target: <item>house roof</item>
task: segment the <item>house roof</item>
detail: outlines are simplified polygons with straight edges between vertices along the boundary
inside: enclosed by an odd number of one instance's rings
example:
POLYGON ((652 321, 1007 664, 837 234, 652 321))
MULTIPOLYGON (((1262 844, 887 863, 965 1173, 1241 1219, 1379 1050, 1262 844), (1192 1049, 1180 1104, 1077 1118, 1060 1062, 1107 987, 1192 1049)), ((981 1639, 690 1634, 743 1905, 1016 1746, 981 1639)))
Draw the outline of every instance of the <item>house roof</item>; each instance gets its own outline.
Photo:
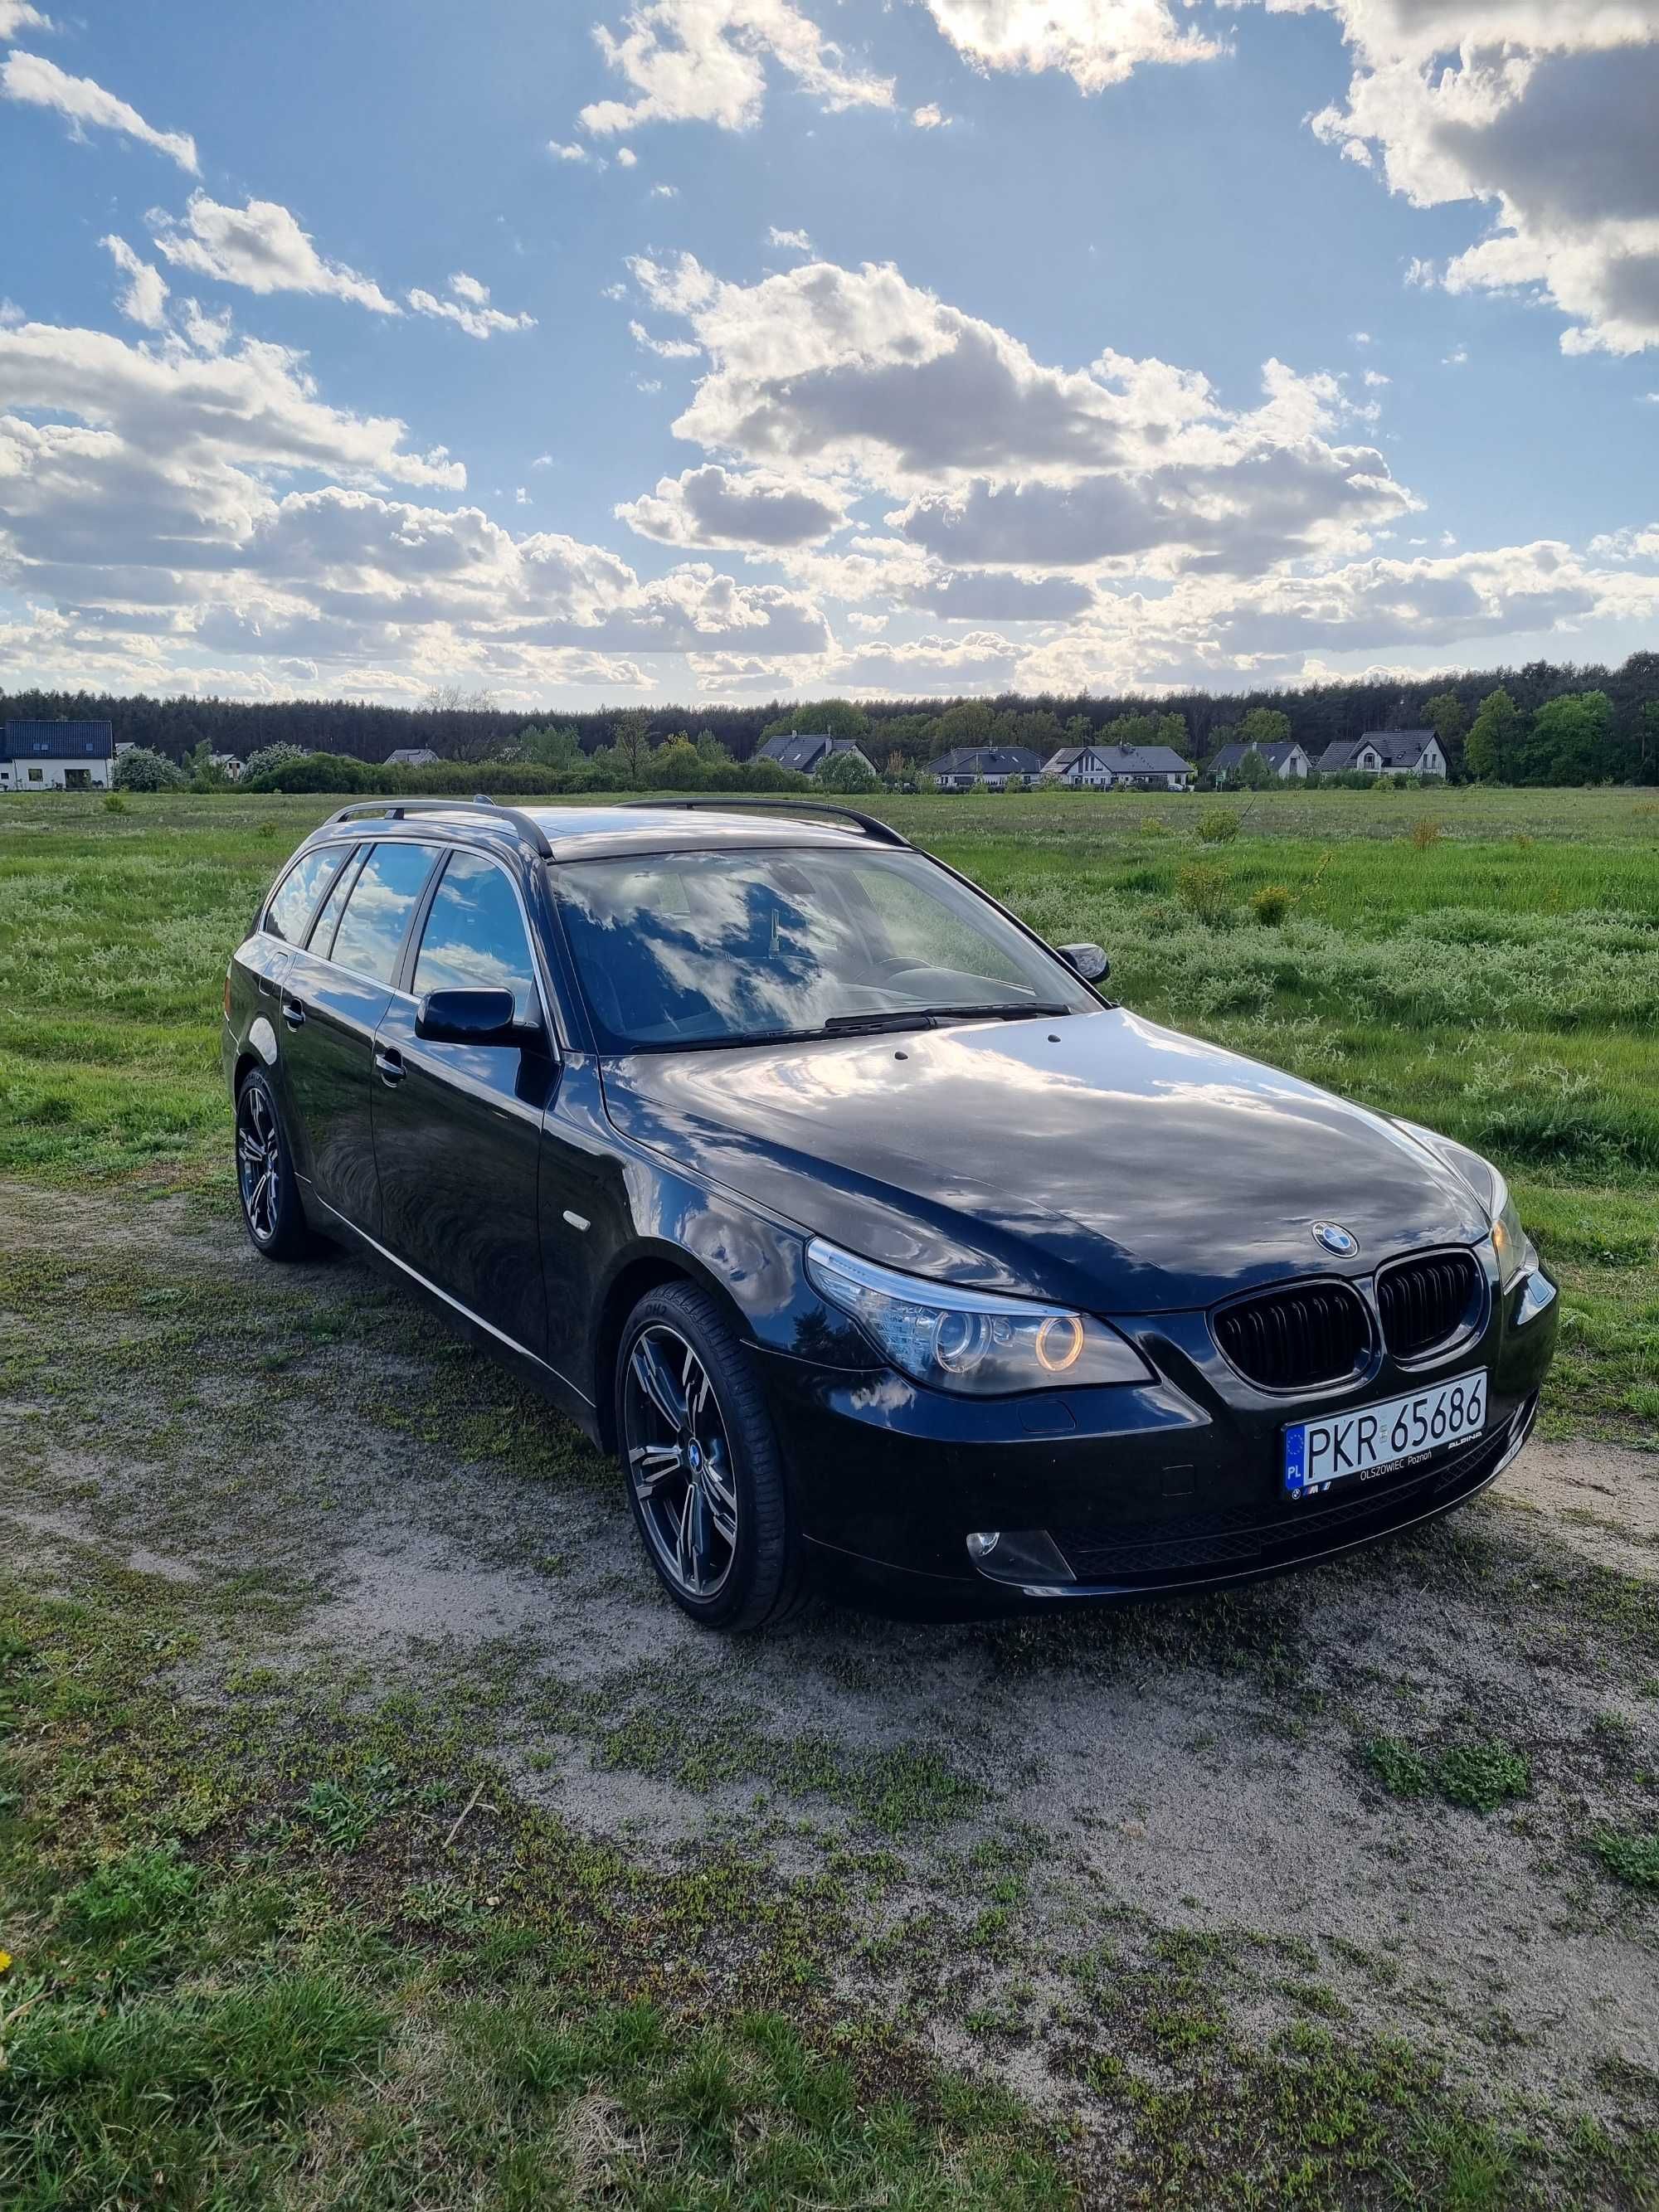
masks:
POLYGON ((424 766, 436 762, 440 757, 436 751, 428 747, 398 748, 386 755, 386 764, 412 767, 424 766))
POLYGON ((1029 748, 1017 747, 956 748, 927 763, 927 769, 936 776, 943 775, 981 777, 1020 775, 1031 776, 1040 774, 1042 764, 1038 756, 1029 748))
POLYGON ((1431 728, 1406 731, 1367 731, 1356 740, 1335 742, 1327 747, 1318 761, 1322 772, 1339 771, 1351 766, 1358 754, 1368 746, 1374 750, 1387 768, 1408 769, 1417 765, 1427 747, 1437 739, 1437 732, 1431 728))
POLYGON ((1099 749, 1090 743, 1080 745, 1062 746, 1050 755, 1043 765, 1044 774, 1061 772, 1073 764, 1086 754, 1097 752, 1099 749))
POLYGON ((1252 741, 1233 741, 1223 746, 1210 764, 1211 773, 1230 771, 1238 766, 1247 750, 1255 750, 1274 769, 1280 769, 1291 756, 1303 750, 1297 740, 1289 739, 1261 743, 1252 741))
POLYGON ((110 759, 113 756, 112 724, 107 720, 9 720, 4 726, 3 757, 10 761, 53 759, 110 759))
POLYGON ((763 743, 756 757, 769 760, 784 768, 808 774, 815 773, 824 759, 838 752, 862 750, 856 738, 835 737, 821 732, 794 732, 777 735, 763 743))
POLYGON ((1115 775, 1190 774, 1192 765, 1168 746, 1098 745, 1092 747, 1115 775))

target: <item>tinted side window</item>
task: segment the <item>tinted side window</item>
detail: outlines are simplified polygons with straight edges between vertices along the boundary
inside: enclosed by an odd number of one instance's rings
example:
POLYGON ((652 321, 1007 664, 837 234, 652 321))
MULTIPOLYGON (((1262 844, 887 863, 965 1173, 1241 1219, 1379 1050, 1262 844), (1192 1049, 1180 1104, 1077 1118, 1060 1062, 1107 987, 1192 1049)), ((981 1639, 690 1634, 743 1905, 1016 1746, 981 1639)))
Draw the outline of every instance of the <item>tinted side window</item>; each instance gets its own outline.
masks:
POLYGON ((416 998, 440 988, 506 988, 514 993, 516 1020, 525 1024, 538 1017, 531 953, 516 896, 504 872, 482 855, 453 852, 428 912, 415 970, 413 989, 416 998))
POLYGON ((353 848, 352 858, 337 876, 307 939, 308 949, 324 957, 329 957, 340 916, 355 879, 355 861, 364 854, 365 848, 353 848))
POLYGON ((333 878, 349 847, 321 848, 302 857, 288 873, 270 904, 264 926, 266 931, 293 944, 304 939, 307 923, 327 885, 333 878))
POLYGON ((374 845, 352 887, 335 937, 331 957, 337 963, 388 984, 394 978, 409 921, 440 848, 400 842, 374 845))

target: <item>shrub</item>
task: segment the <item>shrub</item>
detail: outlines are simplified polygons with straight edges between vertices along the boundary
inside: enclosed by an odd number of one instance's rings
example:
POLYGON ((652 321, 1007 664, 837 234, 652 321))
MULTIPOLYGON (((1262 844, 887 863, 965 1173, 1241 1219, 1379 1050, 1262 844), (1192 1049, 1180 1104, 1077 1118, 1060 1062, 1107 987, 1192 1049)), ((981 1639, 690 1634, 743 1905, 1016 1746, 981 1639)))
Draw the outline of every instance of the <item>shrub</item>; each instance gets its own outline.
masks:
POLYGON ((103 797, 102 805, 105 811, 113 813, 122 813, 128 811, 125 799, 117 791, 110 791, 103 797))
POLYGON ((844 751, 834 755, 824 763, 817 779, 819 788, 832 794, 853 795, 878 792, 882 787, 882 780, 859 753, 844 751))
POLYGON ((1240 824, 1237 815, 1221 809, 1212 809, 1201 816, 1197 825, 1197 834, 1200 841, 1209 844, 1230 842, 1239 835, 1240 824))
POLYGON ((1224 870, 1194 862, 1181 868, 1176 879, 1176 894, 1181 902, 1196 919, 1212 927, 1221 923, 1230 916, 1229 880, 1224 870))
POLYGON ((1397 1738, 1377 1737, 1364 1744, 1363 1754, 1367 1768, 1390 1794, 1403 1798, 1417 1798, 1427 1794, 1431 1779, 1427 1764, 1419 1751, 1397 1738))
POLYGON ((1493 1810, 1504 1802, 1528 1793, 1532 1784, 1529 1760, 1499 1741, 1490 1743, 1455 1747, 1443 1754, 1437 1765, 1435 1779, 1441 1793, 1449 1802, 1482 1812, 1493 1810))
POLYGON ((118 790, 142 792, 160 792, 183 788, 187 781, 182 770, 165 756, 148 747, 132 745, 118 757, 115 770, 115 782, 118 790))
POLYGON ((1419 851, 1425 851, 1440 842, 1444 833, 1439 822, 1430 816, 1420 816, 1413 821, 1410 832, 1411 842, 1419 851))
POLYGON ((303 748, 293 743, 283 741, 267 744, 257 749, 249 755, 244 765, 241 781, 245 784, 248 778, 264 775, 290 761, 302 760, 307 757, 303 748))
POLYGON ((1286 886, 1276 884, 1261 886, 1255 894, 1251 904, 1257 921, 1265 927, 1275 927, 1282 923, 1292 902, 1291 894, 1286 886))
POLYGON ((1618 1879, 1635 1887, 1659 1889, 1659 1832, 1643 1834, 1601 1828, 1590 1837, 1590 1848, 1609 1873, 1618 1879))

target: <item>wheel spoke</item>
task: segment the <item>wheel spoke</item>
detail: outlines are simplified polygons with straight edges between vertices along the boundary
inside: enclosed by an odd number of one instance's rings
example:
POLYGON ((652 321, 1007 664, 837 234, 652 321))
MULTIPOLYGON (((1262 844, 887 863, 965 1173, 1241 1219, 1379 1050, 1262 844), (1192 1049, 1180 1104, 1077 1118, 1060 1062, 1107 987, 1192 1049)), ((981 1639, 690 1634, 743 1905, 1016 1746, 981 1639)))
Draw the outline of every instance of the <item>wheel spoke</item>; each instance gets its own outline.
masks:
POLYGON ((265 1159, 265 1148, 262 1141, 250 1130, 245 1129, 239 1133, 238 1143, 239 1158, 249 1169, 263 1166, 265 1159))
POLYGON ((705 1513, 716 1534, 729 1549, 735 1547, 737 1534, 736 1500, 721 1492, 712 1480, 706 1480, 701 1489, 705 1513))
POLYGON ((631 1364, 637 1383, 667 1425, 678 1436, 686 1427, 686 1407, 677 1393, 671 1375, 650 1335, 642 1336, 635 1348, 631 1364))
POLYGON ((689 1485, 686 1489, 678 1519, 676 1546, 676 1564, 684 1583, 695 1593, 701 1590, 700 1557, 694 1534, 698 1494, 696 1486, 689 1485))
POLYGON ((681 1388, 686 1411, 686 1423, 694 1436, 699 1435, 699 1424, 711 1391, 710 1378, 694 1352, 688 1347, 682 1373, 681 1388))
POLYGON ((634 1447, 629 1454, 635 1489, 642 1498, 649 1498, 668 1476, 682 1471, 684 1456, 678 1445, 657 1444, 634 1447))

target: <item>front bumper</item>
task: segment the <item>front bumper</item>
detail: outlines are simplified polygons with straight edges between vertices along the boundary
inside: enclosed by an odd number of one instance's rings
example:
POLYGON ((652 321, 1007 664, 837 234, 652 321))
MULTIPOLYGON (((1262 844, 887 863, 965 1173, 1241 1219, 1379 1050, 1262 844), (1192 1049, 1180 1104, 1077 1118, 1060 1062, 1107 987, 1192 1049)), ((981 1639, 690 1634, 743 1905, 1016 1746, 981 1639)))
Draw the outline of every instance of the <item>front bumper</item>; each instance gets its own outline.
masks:
MULTIPOLYGON (((1333 1394, 1292 1403, 1243 1384, 1216 1353, 1204 1316, 1163 1316, 1155 1323, 1120 1322, 1147 1353, 1159 1377, 1152 1384, 980 1401, 921 1389, 887 1370, 855 1376, 777 1355, 764 1361, 769 1398, 793 1481, 797 1509, 820 1581, 880 1608, 944 1619, 1206 1589, 1321 1560, 1455 1508, 1490 1482, 1526 1441, 1555 1341, 1559 1300, 1522 1328, 1507 1317, 1496 1300, 1486 1334, 1448 1356, 1447 1373, 1483 1365, 1490 1375, 1487 1427, 1474 1442, 1292 1501, 1282 1490, 1282 1427, 1334 1407, 1333 1394), (975 1564, 967 1547, 969 1534, 1002 1530, 1042 1539, 1027 1551, 1060 1560, 1055 1575, 991 1553, 975 1564)), ((1436 1375, 1383 1366, 1334 1404, 1373 1402, 1434 1381, 1436 1375)))

